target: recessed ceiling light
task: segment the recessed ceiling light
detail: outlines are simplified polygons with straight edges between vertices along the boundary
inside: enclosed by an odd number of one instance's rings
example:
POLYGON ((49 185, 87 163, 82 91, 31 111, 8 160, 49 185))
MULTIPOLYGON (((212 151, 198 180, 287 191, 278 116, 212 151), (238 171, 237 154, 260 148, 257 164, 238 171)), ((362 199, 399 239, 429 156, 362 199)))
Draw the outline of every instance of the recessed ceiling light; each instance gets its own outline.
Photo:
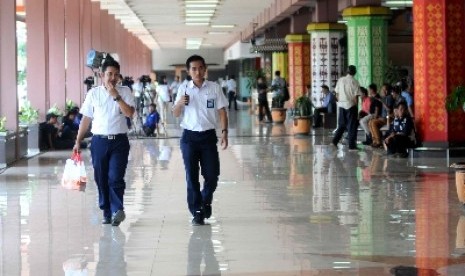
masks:
POLYGON ((195 17, 193 18, 187 17, 185 18, 186 22, 210 22, 211 18, 209 17, 195 17))
POLYGON ((190 14, 205 13, 213 14, 215 11, 215 9, 186 9, 185 12, 186 14, 190 14))
POLYGON ((186 3, 186 8, 216 8, 217 5, 215 4, 190 4, 186 3))
POLYGON ((229 34, 229 32, 214 31, 209 31, 208 34, 213 35, 222 35, 229 34))
POLYGON ((192 26, 207 26, 211 23, 207 22, 185 22, 185 25, 192 26))
POLYGON ((204 13, 201 13, 197 14, 186 14, 186 18, 189 17, 211 17, 214 15, 212 14, 204 13))
POLYGON ((225 24, 214 24, 210 26, 213 28, 233 28, 236 26, 233 24, 229 24, 231 25, 225 24))
POLYGON ((219 0, 184 0, 185 4, 218 4, 219 2, 219 0))

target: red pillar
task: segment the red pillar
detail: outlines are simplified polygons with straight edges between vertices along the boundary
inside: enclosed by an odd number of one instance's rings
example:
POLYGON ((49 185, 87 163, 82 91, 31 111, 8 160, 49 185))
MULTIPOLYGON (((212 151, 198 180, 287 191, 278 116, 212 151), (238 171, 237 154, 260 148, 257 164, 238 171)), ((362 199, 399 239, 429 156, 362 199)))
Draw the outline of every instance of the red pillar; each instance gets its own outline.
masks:
POLYGON ((48 17, 49 39, 49 76, 48 74, 49 84, 50 106, 57 105, 62 111, 64 108, 66 99, 65 80, 66 82, 65 63, 65 9, 64 0, 48 0, 48 17))
POLYGON ((415 188, 415 227, 416 239, 415 243, 416 255, 416 267, 435 269, 448 266, 448 261, 450 252, 449 243, 450 236, 449 223, 449 207, 450 201, 448 196, 449 192, 449 175, 446 173, 438 174, 425 174, 421 176, 422 180, 418 181, 416 185, 421 185, 415 188))
POLYGON ((28 98, 34 108, 39 109, 39 121, 44 120, 45 119, 45 115, 50 105, 50 101, 48 92, 49 88, 48 77, 49 73, 48 68, 49 59, 48 58, 48 36, 49 32, 48 27, 48 0, 35 0, 33 1, 27 1, 26 5, 27 43, 27 72, 28 98))
POLYGON ((286 41, 288 44, 289 72, 289 90, 290 94, 291 102, 295 99, 303 95, 306 90, 306 85, 310 84, 310 36, 306 34, 291 34, 286 36, 286 41))
POLYGON ((109 48, 109 30, 108 26, 109 22, 109 15, 107 10, 101 10, 100 13, 100 33, 101 47, 101 51, 106 52, 111 52, 109 48))
POLYGON ((116 49, 115 40, 116 21, 116 20, 114 15, 109 15, 108 18, 108 51, 113 53, 117 53, 116 49))
POLYGON ((81 92, 83 88, 83 73, 81 69, 85 59, 81 54, 80 47, 80 23, 81 13, 76 11, 80 11, 80 1, 66 1, 65 34, 66 32, 66 58, 67 62, 66 75, 66 99, 68 99, 79 105, 83 100, 83 93, 81 92))
POLYGON ((445 104, 445 98, 457 85, 465 83, 465 20, 465 4, 463 0, 415 0, 413 9, 414 17, 414 69, 415 90, 414 94, 415 106, 415 114, 419 132, 425 144, 446 146, 465 141, 465 112, 446 113, 445 104))

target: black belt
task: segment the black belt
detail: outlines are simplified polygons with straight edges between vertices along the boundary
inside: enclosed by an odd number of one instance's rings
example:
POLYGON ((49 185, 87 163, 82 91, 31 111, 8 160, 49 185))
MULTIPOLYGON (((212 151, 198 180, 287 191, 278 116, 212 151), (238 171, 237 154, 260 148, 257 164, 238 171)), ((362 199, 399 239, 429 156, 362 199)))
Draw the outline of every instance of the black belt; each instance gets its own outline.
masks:
POLYGON ((215 129, 211 129, 203 131, 196 131, 185 129, 184 130, 184 131, 194 133, 200 134, 203 133, 207 133, 211 132, 216 133, 216 130, 215 129))
POLYGON ((95 134, 92 136, 103 139, 114 140, 120 138, 127 137, 127 134, 123 133, 123 134, 106 135, 101 135, 95 134))

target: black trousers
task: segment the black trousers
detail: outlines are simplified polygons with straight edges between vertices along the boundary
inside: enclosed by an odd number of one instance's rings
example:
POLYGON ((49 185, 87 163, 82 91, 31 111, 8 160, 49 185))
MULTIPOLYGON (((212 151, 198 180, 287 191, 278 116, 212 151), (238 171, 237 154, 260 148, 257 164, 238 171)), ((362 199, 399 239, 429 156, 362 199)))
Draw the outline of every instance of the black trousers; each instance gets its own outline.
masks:
POLYGON ((336 145, 338 144, 343 135, 346 130, 348 131, 349 149, 355 149, 356 147, 357 129, 358 125, 357 106, 352 106, 351 108, 347 109, 340 107, 339 108, 338 123, 338 127, 332 142, 336 145))
POLYGON ((229 91, 228 94, 229 103, 228 108, 229 110, 231 107, 231 102, 234 102, 234 106, 235 110, 239 109, 237 108, 236 93, 233 91, 229 91))
POLYGON ((186 173, 187 191, 187 200, 189 209, 192 215, 194 215, 196 211, 202 211, 202 204, 211 204, 213 199, 213 194, 216 189, 218 182, 218 178, 220 171, 220 164, 217 146, 217 140, 216 131, 214 129, 200 132, 187 130, 184 130, 182 136, 180 145, 186 173), (202 191, 200 189, 199 170, 204 178, 204 183, 202 191))
POLYGON ((272 119, 272 118, 270 110, 267 99, 260 99, 258 100, 259 108, 259 121, 262 121, 265 115, 267 116, 269 122, 270 121, 271 123, 272 119))

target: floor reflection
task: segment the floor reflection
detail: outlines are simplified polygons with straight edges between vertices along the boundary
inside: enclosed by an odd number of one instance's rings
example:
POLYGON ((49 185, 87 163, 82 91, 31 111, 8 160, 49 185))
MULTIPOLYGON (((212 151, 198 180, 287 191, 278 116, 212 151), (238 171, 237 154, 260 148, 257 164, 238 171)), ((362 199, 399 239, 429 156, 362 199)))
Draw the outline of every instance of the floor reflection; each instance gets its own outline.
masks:
POLYGON ((121 276, 128 275, 126 268, 127 267, 125 259, 124 248, 126 240, 125 234, 121 230, 119 227, 112 227, 108 225, 105 225, 102 230, 102 235, 98 243, 98 261, 96 267, 96 276, 104 275, 121 276))
POLYGON ((194 227, 189 240, 188 249, 187 275, 221 275, 220 270, 219 264, 215 253, 212 238, 212 225, 204 225, 206 226, 194 227))

